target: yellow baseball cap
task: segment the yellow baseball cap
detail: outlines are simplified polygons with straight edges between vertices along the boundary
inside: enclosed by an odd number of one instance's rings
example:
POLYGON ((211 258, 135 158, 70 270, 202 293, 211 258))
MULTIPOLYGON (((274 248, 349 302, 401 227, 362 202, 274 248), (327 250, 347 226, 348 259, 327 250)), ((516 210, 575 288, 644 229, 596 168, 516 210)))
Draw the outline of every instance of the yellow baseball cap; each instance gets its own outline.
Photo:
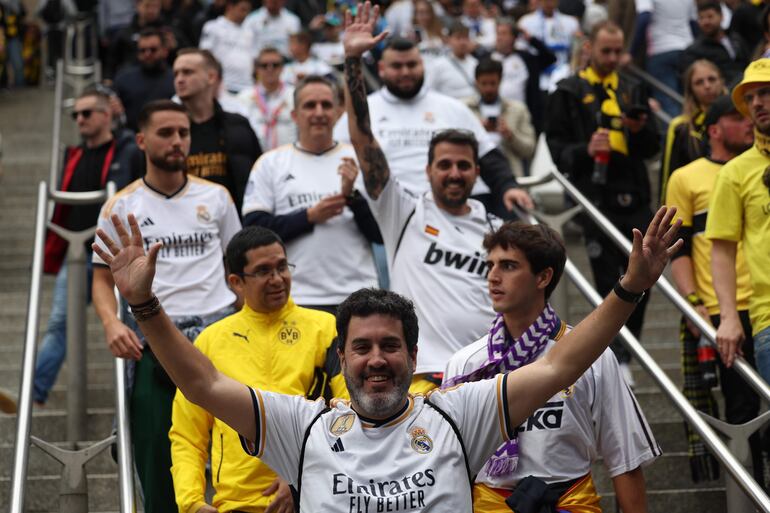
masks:
POLYGON ((770 58, 763 58, 751 62, 744 72, 744 76, 740 83, 734 87, 731 95, 734 104, 738 111, 745 116, 748 116, 748 109, 743 97, 746 87, 751 84, 760 83, 766 83, 770 84, 770 58))

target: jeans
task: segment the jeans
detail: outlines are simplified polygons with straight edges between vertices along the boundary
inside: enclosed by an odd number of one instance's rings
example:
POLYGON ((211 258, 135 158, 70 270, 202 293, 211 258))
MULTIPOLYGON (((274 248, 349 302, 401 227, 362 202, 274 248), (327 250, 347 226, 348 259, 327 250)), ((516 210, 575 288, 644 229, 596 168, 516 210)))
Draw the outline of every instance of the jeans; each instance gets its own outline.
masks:
POLYGON ((754 353, 758 372, 766 382, 770 383, 770 327, 766 327, 758 333, 754 334, 754 353))
MULTIPOLYGON (((682 51, 676 50, 649 56, 647 56, 646 71, 675 91, 681 93, 679 62, 682 51)), ((657 90, 653 90, 653 96, 661 105, 664 110, 672 117, 679 115, 682 110, 682 106, 672 98, 657 90)))
MULTIPOLYGON (((47 399, 48 395, 56 380, 66 355, 67 276, 67 263, 65 260, 55 280, 51 310, 42 344, 38 352, 35 369, 33 398, 35 402, 44 403, 47 399)), ((91 302, 92 267, 90 253, 86 256, 87 280, 87 304, 91 302)))

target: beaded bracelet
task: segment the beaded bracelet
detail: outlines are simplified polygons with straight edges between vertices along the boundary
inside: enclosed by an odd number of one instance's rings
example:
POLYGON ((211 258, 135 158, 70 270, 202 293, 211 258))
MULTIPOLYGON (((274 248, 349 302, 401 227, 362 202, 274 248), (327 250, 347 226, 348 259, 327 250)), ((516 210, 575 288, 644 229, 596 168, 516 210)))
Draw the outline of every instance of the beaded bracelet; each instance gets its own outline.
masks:
POLYGON ((129 305, 132 313, 136 321, 140 322, 145 321, 155 316, 160 313, 162 307, 157 297, 153 295, 153 296, 149 301, 136 305, 129 305))

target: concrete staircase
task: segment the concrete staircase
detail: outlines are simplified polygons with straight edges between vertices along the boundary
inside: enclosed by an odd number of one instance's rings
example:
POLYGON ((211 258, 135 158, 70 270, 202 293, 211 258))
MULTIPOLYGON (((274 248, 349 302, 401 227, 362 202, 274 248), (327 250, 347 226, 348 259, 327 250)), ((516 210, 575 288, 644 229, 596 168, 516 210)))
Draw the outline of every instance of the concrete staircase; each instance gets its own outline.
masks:
MULTIPOLYGON (((47 178, 50 156, 50 126, 53 108, 53 93, 47 90, 29 89, 0 95, 0 131, 4 139, 4 174, 0 180, 0 209, 3 221, 0 225, 0 321, 4 335, 0 347, 0 386, 16 393, 19 387, 25 317, 27 306, 37 182, 47 178)), ((671 513, 684 512, 715 513, 725 511, 723 482, 697 486, 691 483, 681 418, 638 366, 635 370, 638 398, 665 454, 645 471, 651 513, 671 513)), ((89 398, 89 440, 99 440, 110 434, 114 402, 112 360, 104 345, 100 328, 89 307, 88 362, 89 398)), ((679 315, 660 293, 654 293, 649 305, 642 341, 676 383, 680 383, 677 329, 679 315)), ((57 511, 60 466, 33 446, 30 453, 26 511, 45 512, 57 511)), ((89 464, 89 511, 118 511, 116 466, 105 452, 89 464)), ((63 442, 65 434, 66 382, 66 363, 48 404, 33 412, 32 433, 52 442, 63 442)), ((16 418, 0 414, 0 505, 8 504, 16 418)), ((607 512, 616 512, 611 484, 600 464, 596 466, 597 485, 604 496, 602 504, 607 512)), ((576 324, 590 309, 574 287, 570 286, 571 306, 566 320, 576 324)), ((588 272, 587 260, 580 239, 568 238, 569 255, 583 271, 588 272)), ((40 328, 42 337, 50 307, 51 276, 44 279, 40 328)), ((71 122, 64 118, 63 127, 66 140, 74 140, 71 122)))
MULTIPOLYGON (((0 178, 0 278, 0 325, 4 334, 0 346, 0 386, 17 395, 20 384, 25 324, 29 290, 37 184, 41 180, 47 180, 50 161, 51 131, 54 104, 52 90, 27 89, 0 93, 0 132, 3 136, 3 174, 0 178)), ((114 384, 112 358, 104 343, 100 326, 89 307, 88 320, 88 440, 101 440, 111 433, 114 411, 114 384)), ((30 448, 25 512, 58 512, 61 465, 34 446, 30 448)), ((66 363, 45 407, 33 409, 31 433, 47 441, 69 448, 66 442, 66 378, 68 370, 66 363)), ((118 510, 116 465, 106 451, 88 463, 89 511, 101 512, 118 510)), ((16 424, 16 417, 0 414, 0 508, 5 509, 11 500, 9 496, 16 424)), ((39 331, 42 340, 50 308, 53 277, 44 277, 39 331)), ((77 138, 70 118, 64 118, 62 125, 64 141, 73 141, 77 138)))

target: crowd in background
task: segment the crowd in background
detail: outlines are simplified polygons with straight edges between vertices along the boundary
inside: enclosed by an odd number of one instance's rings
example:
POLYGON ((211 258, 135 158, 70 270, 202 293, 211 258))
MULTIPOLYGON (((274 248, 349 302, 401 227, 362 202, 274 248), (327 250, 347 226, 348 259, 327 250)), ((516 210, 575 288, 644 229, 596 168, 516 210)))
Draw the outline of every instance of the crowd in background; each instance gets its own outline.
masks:
MULTIPOLYGON (((393 176, 417 194, 437 185, 424 179, 424 161, 434 123, 474 131, 480 175, 473 197, 489 196, 468 233, 497 227, 498 217, 516 217, 509 211, 532 206, 530 198, 517 188, 515 178, 528 174, 538 135, 544 135, 555 164, 626 234, 651 222, 654 203, 686 202, 685 166, 699 165, 710 173, 752 145, 745 106, 736 109, 724 96, 744 79, 743 70, 756 60, 770 57, 770 5, 754 0, 560 0, 398 0, 384 3, 374 32, 390 34, 363 55, 363 76, 368 77, 372 132, 382 146, 393 176), (684 97, 684 104, 626 71, 633 64, 684 97), (652 195, 647 163, 660 159, 660 197, 652 195), (719 123, 740 113, 742 131, 731 132, 719 123)), ((73 115, 84 144, 66 153, 62 190, 89 190, 103 186, 108 176, 122 187, 143 176, 146 189, 165 164, 152 160, 147 103, 172 99, 189 118, 189 146, 184 153, 186 174, 223 185, 235 204, 222 211, 221 250, 241 224, 271 228, 289 260, 265 271, 267 279, 292 274, 298 304, 334 314, 345 297, 359 287, 386 285, 395 273, 395 287, 423 286, 424 272, 398 271, 396 252, 426 263, 468 268, 466 281, 484 275, 479 234, 464 257, 433 245, 418 256, 406 228, 416 211, 422 223, 425 206, 412 207, 405 195, 380 208, 369 175, 365 200, 352 146, 337 142, 349 140, 343 91, 346 57, 342 41, 345 16, 357 6, 348 0, 135 0, 41 0, 32 13, 20 1, 0 0, 0 85, 12 88, 45 80, 53 58, 62 54, 61 24, 79 17, 93 17, 104 82, 77 99, 73 115), (104 171, 87 181, 78 178, 77 170, 90 165, 104 171), (290 181, 314 184, 312 193, 298 189, 290 181), (47 44, 49 61, 40 61, 40 45, 47 44)), ((681 293, 715 325, 720 325, 717 283, 701 283, 711 264, 703 259, 710 249, 699 249, 706 226, 703 205, 712 189, 699 191, 699 209, 685 207, 685 249, 675 257, 675 281, 681 293)), ((49 240, 58 257, 46 270, 57 275, 59 294, 36 370, 35 401, 42 406, 63 358, 65 268, 63 246, 49 240)), ((626 267, 627 259, 597 227, 580 220, 597 289, 606 296, 626 267)), ((426 387, 434 387, 457 338, 469 342, 478 336, 432 326, 458 320, 424 297, 416 297, 421 330, 448 344, 433 368, 417 367, 426 387)), ((704 410, 715 407, 692 369, 700 333, 683 320, 681 334, 688 397, 704 410)), ((124 357, 147 350, 126 329, 114 327, 114 305, 95 301, 112 353, 124 357)), ((214 312, 181 305, 175 323, 191 328, 191 341, 207 323, 232 313, 230 291, 218 290, 222 305, 214 312)), ((723 380, 730 422, 744 422, 756 414, 757 404, 731 377, 723 380)), ((696 435, 689 433, 694 479, 714 478, 713 464, 696 435)), ((477 310, 485 331, 491 312, 486 294, 457 302, 468 318, 477 310)), ((77 214, 57 207, 54 216, 62 224, 93 226, 98 211, 77 214)), ((615 343, 620 375, 631 385, 630 356, 615 343)), ((647 298, 643 297, 627 325, 639 337, 647 298)), ((735 306, 748 341, 751 327, 746 299, 735 306)), ((437 237, 451 230, 428 220, 421 231, 437 237)), ((112 291, 103 270, 96 270, 94 290, 112 291)), ((143 230, 163 219, 157 210, 141 219, 143 230)), ((148 193, 134 182, 120 200, 148 193)), ((731 320, 722 330, 732 329, 732 345, 744 343, 731 320)), ((170 294, 181 286, 175 273, 166 285, 170 294)), ((143 482, 170 479, 163 468, 156 479, 143 474, 143 482)), ((150 476, 158 462, 145 453, 150 476)), ((755 475, 761 479, 761 459, 755 459, 755 475)), ((716 239, 733 235, 715 228, 716 239)), ((739 291, 748 277, 738 274, 739 291)), ((197 211, 198 220, 214 213, 197 211)))

